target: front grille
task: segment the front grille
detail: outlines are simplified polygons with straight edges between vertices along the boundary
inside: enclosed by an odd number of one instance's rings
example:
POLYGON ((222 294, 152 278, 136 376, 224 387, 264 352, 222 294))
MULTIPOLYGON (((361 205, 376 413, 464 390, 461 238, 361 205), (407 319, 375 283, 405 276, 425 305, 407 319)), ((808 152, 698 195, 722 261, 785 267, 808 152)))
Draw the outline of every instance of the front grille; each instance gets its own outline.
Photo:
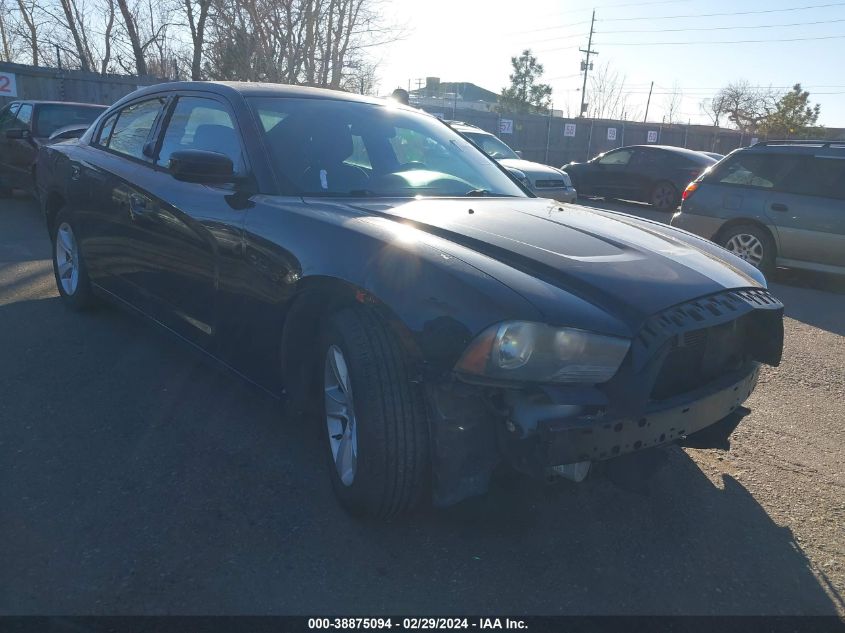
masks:
POLYGON ((748 315, 736 320, 712 327, 689 331, 676 335, 670 343, 670 347, 655 381, 651 394, 652 400, 664 400, 699 388, 727 373, 739 369, 747 358, 746 339, 748 315))
POLYGON ((563 180, 536 180, 535 183, 536 188, 564 188, 566 185, 563 180))
POLYGON ((694 332, 696 328, 701 329, 733 321, 752 311, 771 312, 779 314, 784 306, 764 288, 747 289, 729 290, 674 306, 647 319, 633 341, 632 350, 634 369, 639 370, 660 350, 666 341, 683 332, 694 332))

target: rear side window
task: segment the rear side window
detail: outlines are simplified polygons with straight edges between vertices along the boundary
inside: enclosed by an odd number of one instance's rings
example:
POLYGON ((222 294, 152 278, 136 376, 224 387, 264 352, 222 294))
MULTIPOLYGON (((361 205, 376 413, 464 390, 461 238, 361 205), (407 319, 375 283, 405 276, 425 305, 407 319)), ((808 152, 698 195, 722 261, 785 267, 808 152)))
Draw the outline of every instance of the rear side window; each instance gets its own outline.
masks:
POLYGON ((106 146, 113 151, 134 158, 143 159, 143 149, 152 128, 162 108, 164 100, 159 98, 128 105, 120 111, 106 146))
POLYGON ((741 152, 725 161, 711 177, 708 182, 764 189, 778 188, 788 174, 797 163, 797 157, 774 154, 765 154, 745 153, 741 152))
POLYGON ((785 180, 782 189, 786 192, 796 194, 841 199, 845 199, 845 157, 805 156, 800 159, 796 167, 785 180))
POLYGON ((118 115, 118 111, 109 116, 103 124, 97 137, 96 144, 107 147, 118 115))
POLYGON ((244 163, 239 136, 231 116, 224 105, 212 99, 191 97, 181 97, 178 101, 167 125, 159 155, 159 164, 168 167, 172 153, 182 150, 196 150, 211 151, 226 155, 231 159, 236 173, 242 173, 244 163))
POLYGON ((35 134, 41 137, 50 137, 57 129, 70 125, 90 125, 103 110, 97 108, 80 105, 52 104, 44 104, 39 107, 36 115, 35 134))

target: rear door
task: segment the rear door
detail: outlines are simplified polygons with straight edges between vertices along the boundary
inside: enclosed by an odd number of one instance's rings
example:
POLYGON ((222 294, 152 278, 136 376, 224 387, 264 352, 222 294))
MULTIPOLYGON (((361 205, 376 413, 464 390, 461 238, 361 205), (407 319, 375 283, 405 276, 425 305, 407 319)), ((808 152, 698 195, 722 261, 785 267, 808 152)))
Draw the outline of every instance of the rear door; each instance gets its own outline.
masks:
POLYGON ((784 259, 840 267, 845 266, 845 153, 821 149, 814 155, 806 155, 796 159, 797 163, 768 198, 766 212, 776 226, 780 237, 780 257, 784 259))
POLYGON ((104 119, 95 133, 95 138, 84 159, 71 166, 70 180, 76 181, 78 190, 87 193, 78 213, 82 239, 82 251, 86 258, 94 282, 144 311, 150 309, 150 301, 143 291, 145 277, 150 273, 142 258, 142 246, 145 242, 144 227, 136 221, 136 211, 148 197, 146 187, 155 175, 151 141, 154 137, 154 131, 164 111, 166 99, 163 95, 139 99, 124 106, 104 119))

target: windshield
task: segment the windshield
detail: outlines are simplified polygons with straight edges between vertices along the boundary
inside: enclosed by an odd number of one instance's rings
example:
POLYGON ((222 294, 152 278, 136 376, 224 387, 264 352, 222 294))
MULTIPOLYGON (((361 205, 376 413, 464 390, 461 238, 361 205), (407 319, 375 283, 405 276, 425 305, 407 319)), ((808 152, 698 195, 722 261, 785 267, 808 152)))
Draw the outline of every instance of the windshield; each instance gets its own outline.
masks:
POLYGON ((480 147, 486 154, 495 159, 519 159, 518 155, 508 146, 498 138, 490 134, 470 132, 464 134, 480 147))
POLYGON ((35 136, 47 138, 58 129, 70 125, 90 125, 105 108, 93 106, 62 104, 43 104, 38 107, 35 131, 35 136))
POLYGON ((263 130, 275 171, 289 194, 317 196, 413 197, 418 196, 525 196, 521 189, 493 162, 471 144, 433 117, 388 106, 345 101, 280 98, 249 99, 263 130))

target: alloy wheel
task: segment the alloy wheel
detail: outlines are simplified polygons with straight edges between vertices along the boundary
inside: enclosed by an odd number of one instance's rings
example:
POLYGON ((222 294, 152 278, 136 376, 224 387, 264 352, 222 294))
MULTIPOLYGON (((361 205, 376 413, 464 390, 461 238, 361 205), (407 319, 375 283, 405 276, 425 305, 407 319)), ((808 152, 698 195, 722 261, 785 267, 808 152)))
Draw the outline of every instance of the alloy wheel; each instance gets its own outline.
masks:
POLYGON ((69 296, 76 292, 79 282, 79 251, 72 227, 65 221, 58 228, 55 243, 55 257, 59 280, 63 290, 69 296))
POLYGON ((745 261, 759 268, 764 258, 764 247, 760 240, 755 236, 747 233, 740 233, 731 237, 725 244, 725 248, 745 261))
POLYGON ((324 396, 327 434, 334 464, 341 482, 346 486, 351 486, 354 480, 357 468, 358 439, 357 434, 357 422, 354 410, 350 376, 347 363, 339 346, 331 345, 328 349, 325 363, 324 378, 324 396))
POLYGON ((654 206, 660 209, 665 209, 671 207, 675 200, 675 192, 674 188, 666 184, 658 186, 654 192, 652 201, 654 206))

